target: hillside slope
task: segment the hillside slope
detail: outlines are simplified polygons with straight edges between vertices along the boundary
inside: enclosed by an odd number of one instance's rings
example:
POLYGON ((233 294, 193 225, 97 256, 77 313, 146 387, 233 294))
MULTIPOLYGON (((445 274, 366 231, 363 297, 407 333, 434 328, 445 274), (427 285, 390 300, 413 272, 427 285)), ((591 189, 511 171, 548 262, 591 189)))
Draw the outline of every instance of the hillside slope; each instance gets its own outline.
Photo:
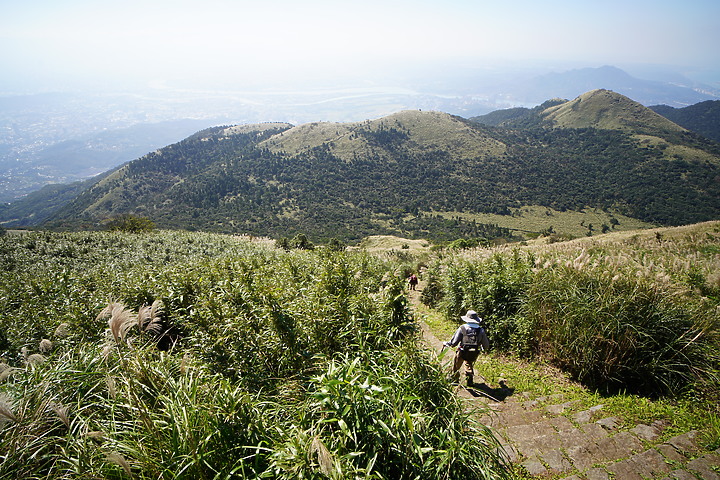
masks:
POLYGON ((720 142, 720 100, 702 102, 682 108, 675 108, 665 105, 651 106, 650 109, 687 129, 695 132, 717 142, 720 142))
POLYGON ((287 237, 302 232, 315 239, 342 238, 352 241, 375 233, 442 240, 464 237, 510 237, 511 231, 483 223, 482 214, 515 215, 520 207, 535 205, 562 212, 598 208, 607 212, 607 223, 614 225, 612 215, 624 215, 653 224, 676 225, 720 218, 720 153, 706 142, 642 106, 610 91, 593 91, 572 102, 551 102, 546 109, 532 111, 533 119, 520 128, 490 128, 440 112, 405 111, 376 120, 355 123, 269 124, 210 129, 123 166, 88 190, 56 214, 47 225, 56 228, 96 227, 112 216, 124 213, 148 216, 160 226, 287 237))

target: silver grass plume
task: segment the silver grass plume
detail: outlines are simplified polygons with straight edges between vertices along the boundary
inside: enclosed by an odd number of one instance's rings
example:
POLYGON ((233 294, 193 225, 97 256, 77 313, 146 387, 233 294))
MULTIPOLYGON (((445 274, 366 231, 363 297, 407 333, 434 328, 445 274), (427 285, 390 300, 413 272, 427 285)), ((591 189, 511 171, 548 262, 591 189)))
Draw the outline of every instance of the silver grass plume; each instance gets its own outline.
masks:
POLYGON ((12 411, 12 407, 10 401, 7 396, 3 395, 0 398, 0 424, 5 422, 10 421, 17 423, 18 419, 12 411))
POLYGON ((48 339, 43 339, 40 341, 39 348, 40 352, 44 354, 52 350, 53 346, 52 342, 48 339))
POLYGON ((179 369, 181 374, 183 374, 187 373, 188 368, 189 358, 187 353, 185 353, 182 358, 181 361, 179 369))
POLYGON ((8 364, 4 363, 0 363, 0 381, 4 381, 5 380, 12 374, 13 368, 8 365, 8 364))
POLYGON ((27 365, 32 366, 36 366, 40 365, 46 361, 46 359, 43 355, 39 354, 35 353, 37 354, 32 354, 27 357, 25 361, 27 365))
POLYGON ((54 402, 50 402, 50 407, 53 411, 66 427, 66 428, 70 429, 70 422, 68 412, 68 407, 60 405, 54 402))
POLYGON ((117 396, 116 380, 112 377, 107 377, 106 380, 106 384, 108 389, 108 393, 112 399, 115 399, 117 396))
POLYGON ((315 436, 311 442, 310 451, 310 455, 316 455, 321 473, 327 476, 332 476, 334 459, 332 455, 320 438, 319 436, 315 436))
POLYGON ((99 443, 101 443, 105 440, 106 436, 105 432, 99 431, 91 431, 86 433, 85 432, 85 436, 99 443))
POLYGON ((107 460, 117 465, 121 466, 130 477, 133 478, 130 465, 124 457, 120 453, 112 452, 107 455, 107 460))
POLYGON ((98 320, 108 318, 108 325, 114 339, 118 343, 124 338, 129 330, 136 322, 136 317, 124 304, 117 302, 113 302, 100 312, 96 319, 98 320))
POLYGON ((164 306, 161 300, 155 300, 151 306, 144 306, 139 309, 137 319, 137 324, 141 332, 160 334, 162 330, 162 323, 161 316, 164 310, 164 306))
POLYGON ((69 324, 64 322, 64 323, 59 324, 54 333, 56 337, 60 338, 64 338, 68 336, 69 332, 69 324))
POLYGON ((102 352, 102 356, 104 360, 106 360, 110 357, 114 350, 113 346, 109 344, 106 344, 103 348, 102 352))

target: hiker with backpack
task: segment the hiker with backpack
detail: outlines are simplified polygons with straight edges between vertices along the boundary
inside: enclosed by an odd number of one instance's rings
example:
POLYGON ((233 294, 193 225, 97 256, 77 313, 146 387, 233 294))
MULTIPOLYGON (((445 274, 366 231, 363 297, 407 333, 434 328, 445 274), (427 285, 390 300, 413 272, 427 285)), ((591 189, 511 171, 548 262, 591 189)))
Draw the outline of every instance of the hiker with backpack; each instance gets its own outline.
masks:
POLYGON ((467 386, 472 386, 474 373, 473 366, 480 352, 489 350, 489 340, 482 324, 482 320, 475 311, 470 310, 461 318, 466 322, 458 328, 450 341, 443 343, 447 347, 453 347, 458 346, 455 354, 453 366, 453 376, 455 377, 464 363, 465 366, 465 374, 467 382, 467 386))

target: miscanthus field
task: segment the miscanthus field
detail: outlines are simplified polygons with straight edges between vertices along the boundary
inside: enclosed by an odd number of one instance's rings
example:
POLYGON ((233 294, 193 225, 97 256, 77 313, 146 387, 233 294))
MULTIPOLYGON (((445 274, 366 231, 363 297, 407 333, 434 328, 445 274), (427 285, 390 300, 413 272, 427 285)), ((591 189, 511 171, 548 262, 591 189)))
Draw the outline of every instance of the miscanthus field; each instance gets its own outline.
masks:
POLYGON ((487 319, 495 353, 552 364, 598 392, 626 391, 652 398, 692 398, 709 417, 717 415, 720 276, 720 223, 708 223, 692 227, 611 235, 574 241, 416 254, 398 250, 385 255, 320 247, 310 250, 282 250, 270 242, 241 237, 164 231, 138 234, 105 232, 8 234, 0 238, 0 478, 208 478, 458 478, 500 479, 513 477, 489 431, 461 404, 434 353, 421 347, 419 329, 407 299, 406 274, 422 271, 423 302, 441 316, 450 332, 459 313, 472 307, 487 319))

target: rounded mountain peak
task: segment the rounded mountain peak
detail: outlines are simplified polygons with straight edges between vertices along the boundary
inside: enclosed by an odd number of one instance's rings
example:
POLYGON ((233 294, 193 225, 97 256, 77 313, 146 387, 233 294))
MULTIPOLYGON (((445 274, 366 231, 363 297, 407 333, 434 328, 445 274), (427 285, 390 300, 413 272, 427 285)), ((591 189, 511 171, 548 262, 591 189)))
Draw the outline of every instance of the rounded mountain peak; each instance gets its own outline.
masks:
POLYGON ((540 114, 555 127, 568 128, 595 128, 613 130, 621 130, 634 133, 650 129, 654 131, 683 131, 684 129, 639 103, 621 94, 605 89, 596 89, 585 93, 570 101, 546 109, 540 114))

